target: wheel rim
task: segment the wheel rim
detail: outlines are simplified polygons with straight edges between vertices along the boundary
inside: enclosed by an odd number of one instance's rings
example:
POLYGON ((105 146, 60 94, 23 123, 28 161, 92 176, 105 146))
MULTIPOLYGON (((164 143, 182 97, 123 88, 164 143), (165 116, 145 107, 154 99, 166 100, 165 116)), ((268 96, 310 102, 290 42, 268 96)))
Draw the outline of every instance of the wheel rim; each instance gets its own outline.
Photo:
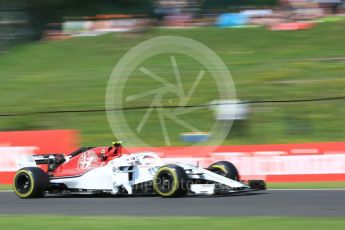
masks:
POLYGON ((167 193, 171 191, 173 184, 173 175, 169 172, 162 172, 158 178, 158 189, 163 193, 167 193))
POLYGON ((26 194, 30 189, 32 184, 29 176, 25 173, 22 173, 17 176, 15 184, 16 188, 17 191, 22 194, 26 194))

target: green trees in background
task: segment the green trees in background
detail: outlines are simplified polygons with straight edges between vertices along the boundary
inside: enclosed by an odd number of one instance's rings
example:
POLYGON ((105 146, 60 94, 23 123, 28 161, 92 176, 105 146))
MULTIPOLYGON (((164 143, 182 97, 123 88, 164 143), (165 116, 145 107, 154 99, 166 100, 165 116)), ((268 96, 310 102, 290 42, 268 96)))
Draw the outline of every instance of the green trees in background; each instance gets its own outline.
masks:
MULTIPOLYGON (((153 15, 156 0, 0 0, 0 10, 2 17, 10 17, 10 20, 17 21, 23 19, 28 22, 23 25, 18 26, 18 24, 11 23, 0 29, 3 32, 7 30, 8 34, 12 34, 12 31, 16 31, 21 30, 23 35, 26 39, 39 39, 42 35, 43 30, 46 28, 48 23, 53 22, 61 22, 67 17, 71 18, 72 17, 76 18, 84 16, 92 16, 98 14, 142 14, 150 16, 155 16, 153 15)), ((234 10, 242 6, 264 6, 273 5, 279 0, 249 0, 245 1, 241 0, 196 0, 203 13, 212 12, 222 12, 234 10)))

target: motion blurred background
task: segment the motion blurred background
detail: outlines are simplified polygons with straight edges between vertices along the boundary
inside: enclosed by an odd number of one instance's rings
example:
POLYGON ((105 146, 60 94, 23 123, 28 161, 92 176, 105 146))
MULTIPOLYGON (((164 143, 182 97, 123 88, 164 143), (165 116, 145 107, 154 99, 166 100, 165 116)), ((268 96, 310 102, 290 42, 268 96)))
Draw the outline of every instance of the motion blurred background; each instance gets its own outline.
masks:
MULTIPOLYGON (((190 110, 179 117, 187 126, 170 119, 163 120, 169 143, 165 138, 159 113, 151 112, 144 125, 140 125, 151 105, 154 95, 133 100, 115 99, 121 106, 116 107, 115 114, 123 114, 131 131, 116 129, 115 136, 137 136, 149 146, 157 147, 159 156, 185 163, 196 163, 204 168, 216 161, 225 160, 233 162, 239 170, 242 179, 262 179, 267 181, 269 188, 307 189, 307 191, 269 191, 250 196, 215 197, 208 204, 204 198, 196 198, 196 203, 188 203, 188 198, 180 201, 200 211, 214 214, 228 210, 239 210, 240 215, 249 215, 246 210, 259 210, 254 215, 281 215, 285 213, 296 217, 219 217, 211 218, 195 217, 181 206, 175 211, 184 218, 152 217, 148 218, 126 217, 101 217, 101 213, 111 216, 113 211, 132 210, 141 205, 145 211, 159 206, 160 215, 166 215, 179 204, 176 200, 145 198, 114 199, 105 197, 92 199, 69 198, 22 201, 13 198, 14 194, 1 191, 1 208, 0 229, 33 229, 39 227, 50 229, 107 229, 117 227, 127 229, 199 229, 221 228, 258 229, 342 229, 344 218, 326 218, 331 213, 343 214, 341 193, 345 186, 345 91, 345 0, 0 0, 0 190, 10 190, 15 172, 20 168, 16 160, 25 155, 60 153, 68 154, 80 146, 108 146, 115 138, 108 122, 105 106, 106 87, 114 67, 130 49, 144 41, 161 36, 180 36, 190 38, 202 43, 219 55, 231 72, 237 95, 236 99, 219 100, 219 88, 207 70, 187 104, 182 107, 179 95, 172 92, 163 95, 160 101, 161 109, 167 112, 190 110), (212 136, 209 129, 218 121, 232 123, 232 129, 216 149, 210 149, 212 136), (57 213, 67 215, 78 208, 91 215, 96 212, 97 217, 56 216, 57 213), (31 216, 8 216, 18 210, 31 216), (284 203, 291 201, 290 212, 274 211, 286 209, 284 203), (40 206, 44 216, 32 216, 40 206), (341 191, 308 191, 321 188, 341 191), (148 207, 139 199, 150 199, 148 207), (311 216, 320 211, 316 218, 307 218, 302 215, 311 216), (112 210, 108 214, 103 204, 112 210)), ((115 87, 113 91, 122 90, 125 98, 147 92, 162 85, 138 69, 133 71, 123 88, 115 87)), ((205 70, 205 63, 200 63, 191 57, 174 54, 185 92, 192 89, 200 70, 205 70)), ((177 84, 170 54, 154 56, 144 61, 141 65, 167 82, 177 84)), ((148 150, 133 143, 124 143, 130 152, 148 150)))
MULTIPOLYGON (((157 36, 172 35, 188 37, 201 42, 216 52, 228 66, 236 86, 239 108, 244 114, 234 122, 232 131, 223 144, 294 143, 316 141, 343 141, 345 129, 344 120, 345 110, 344 106, 345 34, 344 0, 250 0, 246 1, 232 0, 159 0, 155 1, 141 0, 1 0, 0 5, 0 116, 0 131, 63 129, 75 129, 80 131, 82 144, 93 145, 108 144, 114 137, 109 127, 104 109, 105 90, 110 73, 117 62, 128 50, 140 42, 157 36)), ((158 146, 165 145, 157 115, 152 115, 143 129, 138 135, 150 145, 158 146)), ((217 91, 214 81, 208 79, 198 86, 198 91, 189 102, 189 106, 203 105, 217 99, 217 91)), ((205 136, 217 117, 210 108, 198 113, 186 114, 183 119, 192 122, 205 136)), ((151 99, 123 104, 129 110, 123 111, 134 132, 146 109, 132 109, 138 107, 150 107, 151 99)), ((191 60, 177 57, 177 62, 186 90, 196 77, 200 67, 191 60)), ((173 71, 169 62, 160 57, 148 59, 145 65, 165 79, 173 79, 173 71)), ((182 135, 188 135, 191 131, 166 121, 173 145, 187 145, 182 135)), ((128 83, 125 91, 128 95, 151 89, 150 82, 143 83, 143 76, 139 76, 128 83)), ((167 95, 162 101, 162 106, 178 106, 176 95, 167 95)))
MULTIPOLYGON (((217 120, 226 120, 233 123, 231 131, 220 145, 225 146, 221 152, 230 152, 240 157, 262 151, 273 155, 286 154, 293 158, 275 158, 278 170, 268 166, 266 157, 259 165, 267 170, 251 172, 259 163, 246 164, 244 158, 233 158, 242 170, 248 170, 247 175, 258 174, 334 174, 333 180, 345 181, 344 160, 345 109, 344 105, 345 69, 345 9, 343 0, 155 0, 1 0, 0 5, 0 138, 1 151, 7 154, 14 151, 9 146, 39 146, 39 153, 60 151, 65 153, 78 145, 97 146, 107 145, 115 138, 108 124, 105 107, 105 96, 107 83, 114 67, 124 54, 140 42, 160 36, 181 36, 193 39, 207 46, 219 55, 231 72, 236 89, 237 99, 220 101, 217 85, 207 71, 186 106, 200 109, 179 116, 194 129, 167 118, 165 124, 169 137, 169 143, 164 137, 159 113, 152 113, 142 127, 138 128, 152 102, 153 95, 133 101, 123 100, 115 112, 123 113, 132 132, 114 134, 118 137, 136 135, 150 146, 170 147, 194 145, 210 145, 212 137, 210 129, 217 120), (16 131, 32 131, 36 130, 74 130, 73 136, 50 136, 45 133, 40 136, 16 131), (312 166, 306 170, 310 162, 308 155, 320 155, 312 166), (235 147, 239 145, 253 145, 248 147, 235 147), (305 162, 295 166, 293 162, 301 162, 305 162), (270 144, 292 144, 274 146, 270 144), (292 172, 283 171, 288 167, 292 172)), ((175 55, 184 90, 189 91, 203 66, 191 57, 175 55)), ((123 88, 124 98, 155 89, 160 83, 149 78, 139 70, 135 70, 123 88)), ((142 66, 175 85, 175 75, 169 55, 158 55, 145 60, 142 66)), ((167 110, 180 109, 180 98, 175 93, 164 94, 159 104, 167 110)), ((2 171, 15 171, 12 163, 2 164, 2 171)), ((299 177, 289 177, 289 181, 304 181, 299 177)), ((330 180, 327 176, 307 180, 330 180)), ((141 147, 131 143, 124 143, 128 147, 141 147)))

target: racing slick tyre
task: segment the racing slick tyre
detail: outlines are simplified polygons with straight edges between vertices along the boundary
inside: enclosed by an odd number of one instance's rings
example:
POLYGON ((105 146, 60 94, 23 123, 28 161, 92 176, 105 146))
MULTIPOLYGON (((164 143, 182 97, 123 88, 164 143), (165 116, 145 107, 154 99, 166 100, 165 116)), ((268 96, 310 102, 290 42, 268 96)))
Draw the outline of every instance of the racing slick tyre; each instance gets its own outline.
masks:
POLYGON ((35 167, 27 167, 21 169, 15 174, 13 184, 13 188, 17 196, 21 198, 38 198, 43 197, 45 193, 49 188, 49 177, 42 169, 35 167))
POLYGON ((233 180, 238 181, 240 180, 240 177, 237 168, 231 163, 227 161, 218 161, 218 162, 211 164, 207 169, 215 173, 223 176, 233 180))
POLYGON ((177 165, 169 164, 159 168, 157 172, 153 181, 153 183, 154 191, 158 194, 163 197, 177 197, 186 195, 188 191, 188 177, 184 169, 177 165))

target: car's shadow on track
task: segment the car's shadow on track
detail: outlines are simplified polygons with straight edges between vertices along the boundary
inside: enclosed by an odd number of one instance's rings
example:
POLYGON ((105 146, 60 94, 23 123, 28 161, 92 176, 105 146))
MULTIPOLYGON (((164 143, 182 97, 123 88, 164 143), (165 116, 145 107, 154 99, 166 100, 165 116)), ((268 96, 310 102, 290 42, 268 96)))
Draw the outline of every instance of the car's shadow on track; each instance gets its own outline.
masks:
POLYGON ((228 197, 245 196, 252 196, 261 195, 270 194, 267 192, 254 192, 252 193, 242 193, 226 194, 221 194, 209 196, 198 196, 194 195, 192 196, 199 197, 209 198, 218 197, 228 197))
MULTIPOLYGON (((101 194, 49 194, 44 197, 45 198, 50 198, 48 199, 55 198, 90 198, 88 199, 97 198, 162 198, 161 197, 157 195, 121 195, 101 194)), ((185 196, 179 197, 175 197, 174 199, 196 198, 219 198, 223 197, 252 196, 262 195, 269 194, 268 192, 262 191, 257 191, 259 192, 243 193, 234 193, 226 194, 206 195, 200 195, 190 194, 185 196)), ((170 199, 168 198, 163 198, 161 199, 170 199)))

